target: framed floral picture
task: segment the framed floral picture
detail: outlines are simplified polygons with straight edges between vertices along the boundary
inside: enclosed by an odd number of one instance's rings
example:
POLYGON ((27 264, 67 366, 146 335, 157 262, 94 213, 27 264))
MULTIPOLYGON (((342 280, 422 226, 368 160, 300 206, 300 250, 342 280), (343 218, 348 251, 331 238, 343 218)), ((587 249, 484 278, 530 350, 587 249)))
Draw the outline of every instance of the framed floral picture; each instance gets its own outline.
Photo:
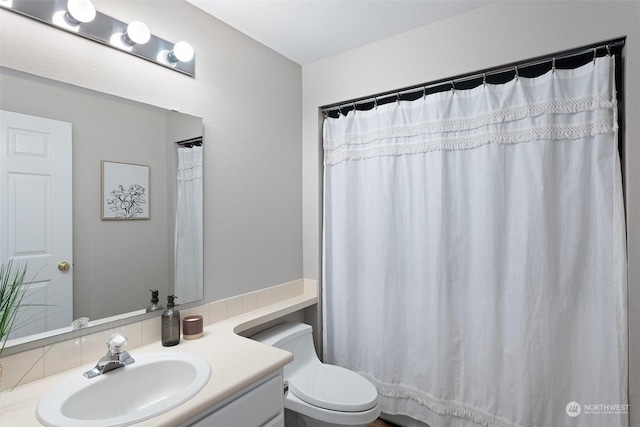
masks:
POLYGON ((150 198, 149 191, 149 180, 150 166, 106 161, 101 161, 101 168, 102 172, 101 187, 101 220, 125 220, 150 219, 149 210, 150 198))

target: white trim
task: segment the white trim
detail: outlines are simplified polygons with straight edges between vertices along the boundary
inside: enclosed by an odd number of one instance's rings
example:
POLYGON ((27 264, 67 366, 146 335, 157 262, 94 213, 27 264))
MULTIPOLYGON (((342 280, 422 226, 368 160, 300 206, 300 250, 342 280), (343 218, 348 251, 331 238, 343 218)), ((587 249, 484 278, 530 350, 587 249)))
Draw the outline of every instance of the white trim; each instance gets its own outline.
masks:
POLYGON ((613 118, 592 122, 580 123, 569 125, 552 125, 521 129, 489 131, 468 136, 450 137, 406 143, 397 143, 386 145, 376 145, 368 147, 342 147, 338 149, 325 152, 325 165, 335 165, 345 161, 362 160, 376 157, 387 156, 411 155, 439 151, 449 151, 471 149, 490 144, 514 144, 535 141, 560 140, 568 140, 613 133, 613 118))
POLYGON ((479 115, 468 117, 458 117, 414 124, 405 124, 386 127, 363 133, 347 133, 334 138, 326 138, 324 144, 325 151, 339 148, 344 145, 359 145, 387 139, 414 137, 428 134, 470 130, 493 124, 509 122, 549 114, 568 114, 614 108, 609 94, 599 94, 575 99, 555 99, 533 104, 516 105, 511 107, 488 111, 479 115))
POLYGON ((525 427, 519 424, 512 423, 495 415, 485 412, 477 408, 454 401, 443 399, 439 399, 427 393, 415 389, 400 385, 392 385, 377 380, 371 375, 367 373, 358 372, 375 386, 379 394, 386 397, 408 399, 414 401, 440 415, 449 415, 470 420, 479 425, 489 427, 525 427))

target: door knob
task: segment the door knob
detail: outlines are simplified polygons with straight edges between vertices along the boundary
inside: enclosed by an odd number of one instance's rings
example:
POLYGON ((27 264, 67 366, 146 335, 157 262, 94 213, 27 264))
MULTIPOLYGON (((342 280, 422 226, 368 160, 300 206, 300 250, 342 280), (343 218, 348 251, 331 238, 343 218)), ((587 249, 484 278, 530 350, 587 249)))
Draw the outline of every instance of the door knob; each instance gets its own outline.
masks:
POLYGON ((58 264, 57 266, 60 271, 67 271, 69 270, 71 266, 68 262, 64 261, 63 261, 59 263, 58 264))

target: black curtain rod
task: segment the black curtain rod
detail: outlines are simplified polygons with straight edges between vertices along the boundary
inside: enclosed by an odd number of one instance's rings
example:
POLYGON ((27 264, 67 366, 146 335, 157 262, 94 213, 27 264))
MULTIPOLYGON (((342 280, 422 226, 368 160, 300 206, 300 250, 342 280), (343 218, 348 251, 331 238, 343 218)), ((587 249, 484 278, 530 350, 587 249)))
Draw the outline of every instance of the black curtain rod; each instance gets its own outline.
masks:
POLYGON ((203 138, 201 137, 197 137, 195 138, 191 138, 186 140, 174 142, 180 146, 190 147, 195 146, 201 146, 203 142, 203 138))
POLYGON ((324 106, 320 108, 325 117, 337 118, 340 114, 344 115, 355 109, 359 111, 369 110, 384 104, 402 100, 411 101, 429 94, 451 90, 467 90, 478 86, 483 83, 498 84, 503 84, 519 76, 526 77, 537 77, 552 69, 573 69, 585 64, 599 56, 619 54, 624 46, 625 38, 623 37, 535 58, 474 72, 390 91, 380 93, 324 106))

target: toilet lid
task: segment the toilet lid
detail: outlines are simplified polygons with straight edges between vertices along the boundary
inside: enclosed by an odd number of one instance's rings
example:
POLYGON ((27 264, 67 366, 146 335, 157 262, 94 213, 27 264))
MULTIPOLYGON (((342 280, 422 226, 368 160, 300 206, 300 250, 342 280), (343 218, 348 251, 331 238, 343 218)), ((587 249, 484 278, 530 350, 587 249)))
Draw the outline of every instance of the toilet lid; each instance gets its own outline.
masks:
POLYGON ((378 403, 378 396, 376 388, 362 376, 352 371, 337 366, 324 364, 314 364, 313 368, 306 369, 289 379, 289 391, 305 402, 324 409, 348 412, 361 412, 372 408, 378 403))

